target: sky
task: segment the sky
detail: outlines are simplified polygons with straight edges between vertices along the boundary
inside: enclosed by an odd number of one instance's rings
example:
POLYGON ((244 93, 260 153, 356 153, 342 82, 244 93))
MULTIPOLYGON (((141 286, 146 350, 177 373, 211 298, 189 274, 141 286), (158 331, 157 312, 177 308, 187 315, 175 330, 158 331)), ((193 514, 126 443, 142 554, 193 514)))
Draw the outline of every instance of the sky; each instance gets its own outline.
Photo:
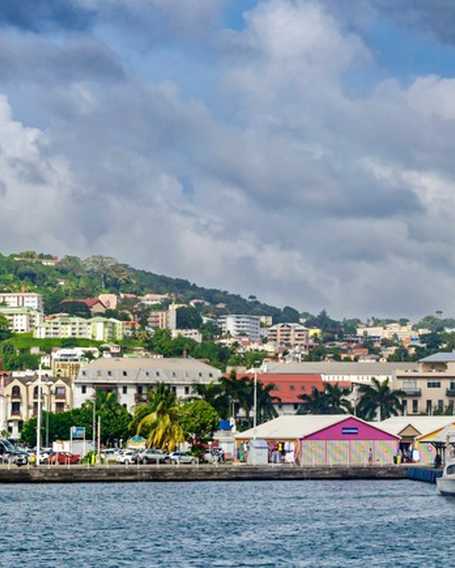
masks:
POLYGON ((0 250, 8 252, 30 249, 62 255, 109 255, 136 267, 259 298, 275 305, 290 305, 315 313, 324 308, 337 317, 395 316, 416 317, 439 310, 455 316, 455 3, 451 0, 108 0, 2 0, 0 7, 0 250))

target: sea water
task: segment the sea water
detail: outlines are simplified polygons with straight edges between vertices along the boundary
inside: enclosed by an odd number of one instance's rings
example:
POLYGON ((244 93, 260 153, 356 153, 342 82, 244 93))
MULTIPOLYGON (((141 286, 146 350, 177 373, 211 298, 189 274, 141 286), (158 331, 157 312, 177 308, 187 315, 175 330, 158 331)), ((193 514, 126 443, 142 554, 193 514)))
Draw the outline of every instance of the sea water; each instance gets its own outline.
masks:
POLYGON ((279 482, 135 483, 90 484, 0 485, 0 567, 96 567, 268 567, 353 568, 454 566, 455 562, 452 551, 455 541, 455 499, 437 496, 435 486, 409 481, 287 481, 279 482))

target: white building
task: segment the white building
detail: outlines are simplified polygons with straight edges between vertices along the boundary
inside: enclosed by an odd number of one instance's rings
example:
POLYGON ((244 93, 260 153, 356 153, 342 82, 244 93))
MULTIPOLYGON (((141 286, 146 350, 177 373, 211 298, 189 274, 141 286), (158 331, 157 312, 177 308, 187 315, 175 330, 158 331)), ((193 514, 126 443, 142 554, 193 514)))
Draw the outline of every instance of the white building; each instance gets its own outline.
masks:
POLYGON ((42 312, 28 307, 9 307, 0 305, 0 315, 6 318, 9 324, 10 330, 14 333, 30 333, 43 322, 43 316, 42 312))
POLYGON ((0 292, 0 304, 6 304, 6 306, 14 308, 30 308, 39 311, 43 312, 43 302, 42 295, 37 293, 6 293, 0 292))
POLYGON ((233 337, 237 337, 244 336, 249 338, 254 341, 257 341, 260 337, 261 328, 260 327, 260 317, 251 315, 239 314, 230 314, 219 317, 219 323, 223 334, 229 334, 233 337))
POLYGON ((219 380, 221 371, 201 361, 195 359, 173 358, 101 358, 86 365, 81 366, 74 385, 74 407, 79 407, 87 400, 93 399, 98 390, 113 392, 117 394, 118 401, 131 412, 136 404, 147 401, 147 391, 159 383, 164 383, 170 386, 179 398, 187 398, 192 396, 194 384, 207 384, 219 380))
POLYGON ((202 335, 200 331, 196 329, 176 329, 171 331, 172 338, 183 337, 194 340, 198 343, 202 343, 202 335))

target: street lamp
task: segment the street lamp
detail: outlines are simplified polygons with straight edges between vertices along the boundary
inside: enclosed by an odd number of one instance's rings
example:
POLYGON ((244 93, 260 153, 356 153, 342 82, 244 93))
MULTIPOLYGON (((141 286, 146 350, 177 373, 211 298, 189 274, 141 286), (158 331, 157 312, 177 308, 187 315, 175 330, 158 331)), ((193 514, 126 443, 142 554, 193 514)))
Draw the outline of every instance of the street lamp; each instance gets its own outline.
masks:
POLYGON ((257 378, 258 372, 262 372, 262 365, 261 361, 255 361, 254 363, 255 367, 252 368, 248 371, 254 373, 254 383, 253 406, 253 439, 256 439, 257 423, 257 378))

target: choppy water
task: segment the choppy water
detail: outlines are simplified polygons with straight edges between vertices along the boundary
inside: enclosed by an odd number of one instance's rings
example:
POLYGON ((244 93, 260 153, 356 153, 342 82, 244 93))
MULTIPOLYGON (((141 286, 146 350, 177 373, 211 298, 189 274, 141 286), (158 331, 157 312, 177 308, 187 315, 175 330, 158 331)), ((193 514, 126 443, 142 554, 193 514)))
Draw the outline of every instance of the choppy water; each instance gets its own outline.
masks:
POLYGON ((0 567, 92 567, 96 568, 131 567, 311 567, 350 568, 454 566, 455 562, 449 552, 455 542, 455 500, 436 496, 435 486, 409 481, 296 481, 290 482, 265 482, 211 483, 32 485, 0 486, 0 567))

